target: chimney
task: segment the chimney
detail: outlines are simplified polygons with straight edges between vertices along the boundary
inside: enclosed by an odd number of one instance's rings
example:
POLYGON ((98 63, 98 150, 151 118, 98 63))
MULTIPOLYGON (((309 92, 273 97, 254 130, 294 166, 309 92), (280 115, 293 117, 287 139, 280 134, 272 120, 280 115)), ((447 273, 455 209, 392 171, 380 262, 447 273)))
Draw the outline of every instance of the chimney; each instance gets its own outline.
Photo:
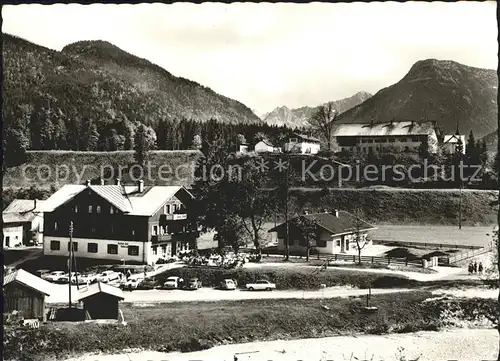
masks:
POLYGON ((339 212, 338 209, 335 209, 333 213, 336 218, 340 217, 339 216, 339 212))
POLYGON ((121 181, 120 178, 117 178, 116 181, 116 185, 121 185, 121 181))
POLYGON ((138 188, 138 192, 141 193, 144 191, 144 182, 143 180, 139 180, 137 183, 138 188))
POLYGON ((105 180, 102 178, 100 178, 100 185, 105 185, 105 180))
POLYGON ((87 187, 91 185, 91 181, 90 180, 86 180, 86 185, 87 187))

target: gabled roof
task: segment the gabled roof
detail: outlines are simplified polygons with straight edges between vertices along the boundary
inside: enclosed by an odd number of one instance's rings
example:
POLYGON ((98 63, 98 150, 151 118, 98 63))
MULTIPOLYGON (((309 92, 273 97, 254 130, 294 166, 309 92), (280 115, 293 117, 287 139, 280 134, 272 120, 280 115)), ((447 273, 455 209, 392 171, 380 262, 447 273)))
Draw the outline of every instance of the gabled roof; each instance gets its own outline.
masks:
POLYGON ((92 185, 88 186, 82 185, 65 185, 45 201, 44 212, 51 212, 60 206, 68 202, 78 194, 88 188, 122 211, 130 215, 147 216, 153 215, 162 205, 180 192, 192 199, 194 197, 188 190, 181 186, 152 186, 144 187, 144 192, 138 192, 137 186, 101 185, 92 185))
POLYGON ((9 205, 3 212, 4 213, 25 213, 29 212, 38 211, 39 207, 43 205, 44 204, 44 200, 36 200, 37 209, 35 209, 35 202, 34 200, 24 199, 14 199, 9 205))
POLYGON ((367 124, 339 124, 334 127, 333 136, 337 137, 346 136, 394 136, 417 135, 427 135, 431 134, 436 130, 433 122, 422 122, 400 121, 394 121, 394 122, 367 124))
MULTIPOLYGON (((334 235, 356 232, 356 217, 348 212, 346 211, 338 211, 338 217, 330 213, 317 213, 298 216, 289 220, 292 224, 299 217, 304 217, 314 222, 318 226, 322 228, 331 234, 334 235)), ((364 231, 376 229, 373 225, 361 220, 359 230, 364 231)), ((286 223, 283 223, 269 230, 268 232, 276 232, 278 229, 283 227, 286 223)))
POLYGON ((37 216, 42 214, 41 210, 43 206, 44 201, 37 200, 37 205, 35 210, 35 200, 18 199, 14 199, 11 203, 2 213, 2 219, 4 223, 19 223, 30 222, 34 220, 37 216))
POLYGON ((265 139, 264 139, 260 140, 260 141, 255 144, 257 144, 261 142, 262 142, 268 146, 273 147, 273 144, 269 141, 265 139))
POLYGON ((294 136, 306 141, 320 142, 320 140, 318 138, 303 134, 295 133, 294 132, 294 136))
POLYGON ((453 143, 451 144, 462 142, 465 146, 465 135, 458 135, 452 134, 454 135, 444 135, 443 143, 453 143))
POLYGON ((89 285, 88 287, 82 288, 79 292, 78 297, 78 301, 81 301, 87 298, 95 295, 100 293, 104 293, 115 297, 121 299, 119 300, 124 300, 123 292, 121 289, 104 283, 99 282, 89 285))
POLYGON ((50 295, 49 290, 53 287, 50 283, 22 269, 19 269, 5 276, 3 282, 3 287, 11 283, 16 282, 25 286, 37 292, 48 296, 50 295))

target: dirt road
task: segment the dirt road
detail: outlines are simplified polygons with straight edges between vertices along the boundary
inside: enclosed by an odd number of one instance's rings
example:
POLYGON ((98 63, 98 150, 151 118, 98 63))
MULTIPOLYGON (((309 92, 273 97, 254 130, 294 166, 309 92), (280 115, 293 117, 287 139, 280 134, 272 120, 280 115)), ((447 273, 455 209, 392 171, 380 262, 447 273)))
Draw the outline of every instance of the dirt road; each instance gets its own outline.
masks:
POLYGON ((116 355, 90 355, 72 359, 66 361, 137 361, 141 360, 160 361, 236 361, 294 361, 299 360, 322 361, 370 360, 375 361, 416 360, 420 355, 419 361, 441 361, 454 360, 458 361, 487 360, 496 360, 498 352, 498 332, 493 329, 461 329, 438 332, 421 332, 405 334, 344 336, 286 341, 257 342, 253 343, 218 346, 204 351, 188 353, 170 353, 148 352, 125 353, 116 355))

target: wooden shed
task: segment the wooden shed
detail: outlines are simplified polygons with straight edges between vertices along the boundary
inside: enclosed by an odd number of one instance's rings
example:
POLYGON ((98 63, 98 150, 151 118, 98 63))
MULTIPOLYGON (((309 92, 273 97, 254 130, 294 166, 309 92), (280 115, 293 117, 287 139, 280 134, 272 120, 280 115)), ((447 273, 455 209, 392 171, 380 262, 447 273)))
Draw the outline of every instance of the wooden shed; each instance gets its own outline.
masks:
POLYGON ((28 319, 36 319, 45 320, 45 297, 49 295, 50 283, 26 271, 20 269, 9 274, 5 275, 3 283, 4 313, 9 313, 13 311, 19 311, 23 318, 28 319))
POLYGON ((81 290, 79 294, 79 301, 83 303, 83 307, 87 315, 87 318, 94 319, 118 319, 119 313, 119 301, 123 300, 124 298, 122 290, 116 287, 104 283, 98 282, 87 287, 81 290))

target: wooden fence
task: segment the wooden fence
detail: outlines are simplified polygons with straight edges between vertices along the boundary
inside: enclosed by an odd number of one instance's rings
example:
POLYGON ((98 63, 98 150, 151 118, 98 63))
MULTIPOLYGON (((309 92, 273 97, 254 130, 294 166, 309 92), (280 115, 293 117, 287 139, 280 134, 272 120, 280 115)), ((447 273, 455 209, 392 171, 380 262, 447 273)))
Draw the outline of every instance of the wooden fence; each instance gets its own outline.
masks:
MULTIPOLYGON (((361 256, 361 263, 370 263, 385 264, 389 265, 391 264, 408 266, 409 265, 418 266, 422 267, 422 260, 411 260, 407 258, 394 258, 390 257, 370 256, 361 256)), ((317 259, 326 259, 330 262, 339 261, 349 261, 355 263, 359 262, 359 256, 355 255, 340 254, 326 255, 320 255, 322 254, 316 256, 317 259)))
POLYGON ((378 240, 374 239, 373 244, 391 245, 407 247, 414 247, 419 248, 421 247, 426 248, 449 249, 469 249, 474 250, 483 248, 483 246, 477 245, 450 244, 443 243, 423 242, 398 241, 388 240, 378 240))
POLYGON ((491 252, 494 248, 495 246, 493 242, 488 245, 488 246, 473 250, 472 251, 462 252, 453 256, 449 257, 449 265, 454 264, 458 262, 466 260, 477 256, 491 252))

